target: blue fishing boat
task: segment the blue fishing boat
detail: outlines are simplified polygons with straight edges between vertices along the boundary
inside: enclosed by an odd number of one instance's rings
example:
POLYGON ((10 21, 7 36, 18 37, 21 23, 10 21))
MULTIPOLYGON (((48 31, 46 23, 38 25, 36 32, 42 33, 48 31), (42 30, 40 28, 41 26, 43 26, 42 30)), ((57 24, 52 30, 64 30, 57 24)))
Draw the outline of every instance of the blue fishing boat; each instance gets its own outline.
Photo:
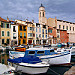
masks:
POLYGON ((20 71, 24 73, 31 74, 35 74, 46 73, 50 65, 46 62, 42 62, 38 57, 34 56, 23 56, 25 57, 21 57, 13 59, 9 59, 7 60, 15 65, 15 71, 20 71))

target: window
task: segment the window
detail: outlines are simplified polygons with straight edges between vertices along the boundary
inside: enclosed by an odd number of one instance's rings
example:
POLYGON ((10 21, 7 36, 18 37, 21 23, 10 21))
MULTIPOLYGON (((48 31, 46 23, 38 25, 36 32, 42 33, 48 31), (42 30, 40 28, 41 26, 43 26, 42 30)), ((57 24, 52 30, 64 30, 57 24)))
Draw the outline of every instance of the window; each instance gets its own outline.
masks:
POLYGON ((44 38, 44 35, 41 36, 44 38))
POLYGON ((9 39, 7 39, 7 44, 9 44, 9 39))
POLYGON ((35 37, 35 34, 33 32, 33 37, 35 37))
POLYGON ((52 30, 50 29, 47 31, 50 33, 52 33, 52 30))
POLYGON ((32 30, 32 27, 30 27, 30 30, 32 30))
POLYGON ((29 54, 35 54, 35 51, 29 51, 29 54))
POLYGON ((71 26, 70 29, 71 31, 71 26))
POLYGON ((22 31, 22 26, 20 26, 20 31, 22 31))
POLYGON ((2 31, 2 36, 4 36, 4 31, 2 31))
POLYGON ((73 26, 73 30, 74 32, 74 28, 73 26))
POLYGON ((1 28, 5 28, 5 27, 4 23, 1 23, 1 28))
POLYGON ((28 37, 33 37, 32 33, 28 33, 28 37))
POLYGON ((37 33, 37 29, 36 27, 36 31, 37 33))
POLYGON ((66 26, 67 31, 68 30, 68 26, 66 26))
POLYGON ((41 11, 40 13, 40 18, 41 16, 41 11))
POLYGON ((44 54, 44 51, 37 51, 37 54, 44 54))
POLYGON ((59 25, 59 30, 61 27, 61 25, 59 25))
POLYGON ((10 32, 8 30, 7 32, 7 36, 10 36, 10 32))
POLYGON ((44 29, 42 29, 42 34, 44 34, 44 29))
POLYGON ((26 42, 25 38, 24 40, 23 38, 23 44, 27 43, 26 42))
POLYGON ((20 38, 22 38, 22 31, 20 34, 20 38))
POLYGON ((46 29, 46 33, 47 35, 47 31, 46 29))
POLYGON ((2 44, 4 44, 4 39, 2 39, 2 44))
POLYGON ((16 33, 13 33, 13 39, 16 39, 16 33))
POLYGON ((24 38, 26 38, 26 33, 24 33, 24 38))
POLYGON ((38 37, 37 33, 36 35, 36 39, 38 37))
POLYGON ((39 28, 39 32, 41 32, 41 28, 39 28))
POLYGON ((41 34, 39 34, 39 37, 41 37, 41 34))
POLYGON ((7 25, 6 23, 6 28, 10 28, 8 23, 7 25))
POLYGON ((15 27, 14 25, 13 28, 13 32, 16 32, 15 27))
POLYGON ((47 39, 47 34, 46 37, 47 39))
POLYGON ((50 52, 54 52, 54 50, 50 50, 50 52))
POLYGON ((26 31, 26 28, 25 30, 26 26, 23 26, 23 30, 26 31))
POLYGON ((43 13, 43 18, 44 16, 44 11, 43 13))
POLYGON ((64 30, 64 25, 63 28, 64 30))

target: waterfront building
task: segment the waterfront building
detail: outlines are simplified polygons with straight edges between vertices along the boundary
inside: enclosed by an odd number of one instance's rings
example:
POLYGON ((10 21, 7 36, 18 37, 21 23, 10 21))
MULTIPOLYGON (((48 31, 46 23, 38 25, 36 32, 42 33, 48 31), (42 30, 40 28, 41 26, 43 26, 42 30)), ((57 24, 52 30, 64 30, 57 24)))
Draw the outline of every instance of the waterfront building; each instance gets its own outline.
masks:
POLYGON ((0 46, 1 44, 1 20, 0 22, 0 46))
POLYGON ((23 44, 27 45, 27 24, 23 21, 19 20, 15 20, 15 21, 18 26, 18 45, 22 45, 23 44))
POLYGON ((56 35, 57 29, 53 27, 50 27, 49 25, 48 30, 48 44, 56 44, 57 40, 57 33, 56 35))
MULTIPOLYGON (((75 23, 70 22, 61 20, 57 20, 57 29, 63 30, 67 30, 67 33, 69 38, 68 42, 73 43, 75 42, 75 38, 74 40, 75 36, 75 23)), ((67 39, 66 38, 66 40, 67 40, 67 39)))
POLYGON ((11 46, 18 45, 18 23, 17 25, 15 21, 11 21, 11 46))
POLYGON ((1 45, 11 45, 11 37, 10 39, 11 31, 11 23, 9 22, 9 18, 7 16, 7 20, 4 19, 0 17, 1 29, 1 45))
MULTIPOLYGON (((45 7, 41 4, 40 8, 39 9, 39 24, 42 24, 47 25, 51 27, 53 27, 57 29, 56 31, 57 41, 55 42, 60 43, 61 41, 60 33, 62 29, 66 34, 66 32, 64 30, 68 31, 67 32, 68 38, 66 38, 64 39, 69 41, 66 41, 72 43, 74 43, 75 42, 75 38, 74 40, 75 34, 75 23, 70 22, 62 20, 58 20, 55 16, 55 18, 49 18, 47 19, 45 15, 45 7)), ((65 40, 64 42, 65 44, 66 42, 65 40)), ((50 36, 50 35, 51 34, 47 35, 50 36)), ((65 37, 67 36, 65 35, 64 35, 65 37)))
POLYGON ((67 30, 60 30, 60 43, 65 43, 69 42, 69 36, 67 32, 67 30))
POLYGON ((39 45, 40 44, 48 44, 48 26, 46 25, 41 24, 37 23, 33 23, 35 24, 35 44, 39 45))
POLYGON ((33 22, 29 22, 26 18, 27 30, 27 37, 28 35, 27 40, 27 44, 35 44, 36 40, 35 42, 35 29, 34 20, 31 21, 33 22))

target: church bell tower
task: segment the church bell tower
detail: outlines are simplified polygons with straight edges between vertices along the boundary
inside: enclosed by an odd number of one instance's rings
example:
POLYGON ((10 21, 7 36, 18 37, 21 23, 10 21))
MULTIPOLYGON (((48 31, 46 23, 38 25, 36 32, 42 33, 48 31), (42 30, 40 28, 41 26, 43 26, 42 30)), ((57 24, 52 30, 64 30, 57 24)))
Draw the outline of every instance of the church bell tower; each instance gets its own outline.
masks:
POLYGON ((39 8, 39 23, 41 24, 45 24, 46 22, 45 12, 45 8, 41 3, 41 6, 39 8))

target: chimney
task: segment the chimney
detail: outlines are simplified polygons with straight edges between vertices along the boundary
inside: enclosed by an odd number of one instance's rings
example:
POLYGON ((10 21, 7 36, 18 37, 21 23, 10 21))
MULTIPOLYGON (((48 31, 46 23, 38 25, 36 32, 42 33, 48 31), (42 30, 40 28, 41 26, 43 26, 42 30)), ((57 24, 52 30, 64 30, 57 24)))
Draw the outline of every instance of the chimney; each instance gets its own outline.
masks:
POLYGON ((11 20, 12 22, 12 17, 11 20))
POLYGON ((7 21, 9 21, 8 15, 7 17, 7 21))
POLYGON ((32 23, 34 23, 34 20, 32 20, 32 23))
POLYGON ((26 19, 26 22, 28 22, 28 19, 26 19))

